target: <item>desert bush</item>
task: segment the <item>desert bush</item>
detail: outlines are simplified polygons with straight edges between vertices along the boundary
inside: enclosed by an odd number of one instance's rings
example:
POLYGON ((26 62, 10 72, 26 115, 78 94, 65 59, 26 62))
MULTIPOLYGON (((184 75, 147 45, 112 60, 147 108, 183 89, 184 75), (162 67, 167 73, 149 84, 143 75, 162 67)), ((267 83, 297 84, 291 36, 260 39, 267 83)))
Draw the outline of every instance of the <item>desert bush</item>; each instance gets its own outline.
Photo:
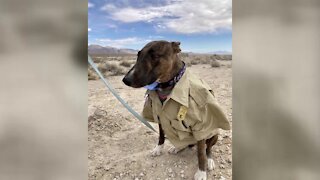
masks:
POLYGON ((101 73, 104 74, 110 73, 110 75, 118 75, 125 74, 125 70, 117 64, 116 63, 104 62, 106 63, 101 63, 97 65, 98 68, 101 73))
MULTIPOLYGON (((98 70, 104 75, 109 75, 113 76, 122 75, 126 73, 126 69, 120 66, 116 63, 106 62, 102 63, 97 64, 98 70)), ((90 66, 88 69, 88 78, 89 80, 93 80, 98 79, 98 77, 94 71, 90 66)))
POLYGON ((106 63, 99 63, 97 66, 98 70, 102 73, 106 73, 108 70, 108 66, 107 68, 106 63))
POLYGON ((114 68, 111 75, 113 76, 117 76, 126 74, 126 72, 124 68, 119 67, 115 69, 114 68))
POLYGON ((104 65, 104 66, 106 69, 106 71, 110 72, 112 76, 122 75, 126 73, 124 68, 123 68, 118 65, 119 64, 106 62, 104 65))
POLYGON ((185 63, 187 67, 191 67, 192 65, 190 61, 189 61, 185 62, 185 63))
POLYGON ((200 63, 201 59, 198 57, 195 58, 190 61, 191 65, 195 65, 200 63))
POLYGON ((92 70, 88 70, 88 80, 95 80, 99 79, 98 75, 94 72, 92 70))
POLYGON ((127 60, 123 61, 119 64, 122 66, 127 67, 131 67, 131 64, 133 64, 129 61, 125 61, 127 60))
POLYGON ((217 55, 215 54, 213 55, 211 55, 210 58, 211 61, 214 61, 219 59, 217 55))
POLYGON ((216 60, 215 60, 211 62, 211 67, 220 67, 221 66, 219 62, 216 60))
POLYGON ((211 61, 210 57, 206 56, 204 56, 200 58, 201 60, 200 59, 201 64, 210 64, 211 61))

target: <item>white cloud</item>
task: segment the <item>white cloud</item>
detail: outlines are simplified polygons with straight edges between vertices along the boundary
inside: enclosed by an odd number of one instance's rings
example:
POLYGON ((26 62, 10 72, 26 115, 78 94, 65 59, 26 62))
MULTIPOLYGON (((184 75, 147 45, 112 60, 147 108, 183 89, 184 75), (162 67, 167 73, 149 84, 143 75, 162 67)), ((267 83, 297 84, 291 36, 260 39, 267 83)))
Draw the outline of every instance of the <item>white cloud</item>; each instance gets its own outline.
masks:
POLYGON ((113 24, 106 24, 106 27, 116 29, 117 27, 117 25, 113 24))
POLYGON ((88 2, 88 8, 93 8, 95 5, 92 3, 88 2))
POLYGON ((170 30, 175 32, 184 34, 201 33, 207 33, 216 32, 222 29, 231 29, 232 23, 232 7, 231 0, 200 0, 196 1, 192 0, 186 0, 184 1, 168 1, 171 3, 166 5, 160 6, 150 6, 143 8, 135 8, 129 7, 119 8, 111 4, 107 4, 101 9, 110 13, 112 19, 126 23, 138 22, 141 21, 155 24, 154 26, 158 31, 170 30))
POLYGON ((89 32, 93 29, 90 28, 88 28, 88 32, 89 32))
POLYGON ((110 46, 120 48, 120 47, 124 47, 128 45, 135 45, 144 44, 150 40, 148 40, 135 37, 127 37, 129 38, 115 39, 111 39, 107 38, 103 39, 98 39, 95 41, 99 44, 106 46, 110 46))
POLYGON ((147 37, 150 39, 163 39, 165 37, 163 36, 155 35, 153 36, 151 35, 147 37))

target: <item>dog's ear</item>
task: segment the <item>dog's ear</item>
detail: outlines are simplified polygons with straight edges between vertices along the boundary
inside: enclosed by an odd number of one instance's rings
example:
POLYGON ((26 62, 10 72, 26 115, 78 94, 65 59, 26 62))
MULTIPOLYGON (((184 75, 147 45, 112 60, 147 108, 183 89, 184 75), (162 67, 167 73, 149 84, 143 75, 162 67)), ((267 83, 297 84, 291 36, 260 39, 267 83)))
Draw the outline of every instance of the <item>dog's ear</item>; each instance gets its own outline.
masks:
POLYGON ((171 43, 174 53, 178 53, 182 51, 181 50, 179 46, 180 44, 180 42, 171 42, 171 43))

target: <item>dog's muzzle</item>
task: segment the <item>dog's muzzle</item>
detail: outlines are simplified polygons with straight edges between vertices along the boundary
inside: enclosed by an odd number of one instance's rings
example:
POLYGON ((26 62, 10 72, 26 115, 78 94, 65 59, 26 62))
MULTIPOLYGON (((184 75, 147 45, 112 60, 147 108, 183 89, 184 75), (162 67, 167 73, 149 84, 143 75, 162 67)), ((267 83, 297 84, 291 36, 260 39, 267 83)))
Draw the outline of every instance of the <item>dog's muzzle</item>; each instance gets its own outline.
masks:
POLYGON ((132 85, 132 81, 129 79, 131 78, 129 78, 126 76, 125 76, 122 81, 124 82, 124 84, 128 85, 126 86, 131 86, 132 85))

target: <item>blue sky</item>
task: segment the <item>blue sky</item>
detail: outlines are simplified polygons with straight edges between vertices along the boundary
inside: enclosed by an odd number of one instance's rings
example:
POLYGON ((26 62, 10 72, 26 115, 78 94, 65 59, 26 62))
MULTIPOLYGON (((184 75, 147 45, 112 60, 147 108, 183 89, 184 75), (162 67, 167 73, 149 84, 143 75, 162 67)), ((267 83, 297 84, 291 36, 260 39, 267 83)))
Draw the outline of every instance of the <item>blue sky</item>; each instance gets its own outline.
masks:
POLYGON ((116 0, 89 0, 88 5, 88 38, 89 44, 97 44, 105 46, 111 46, 121 48, 141 49, 147 43, 154 40, 180 41, 182 51, 189 51, 202 53, 206 52, 221 51, 232 51, 232 5, 231 0, 116 0))

